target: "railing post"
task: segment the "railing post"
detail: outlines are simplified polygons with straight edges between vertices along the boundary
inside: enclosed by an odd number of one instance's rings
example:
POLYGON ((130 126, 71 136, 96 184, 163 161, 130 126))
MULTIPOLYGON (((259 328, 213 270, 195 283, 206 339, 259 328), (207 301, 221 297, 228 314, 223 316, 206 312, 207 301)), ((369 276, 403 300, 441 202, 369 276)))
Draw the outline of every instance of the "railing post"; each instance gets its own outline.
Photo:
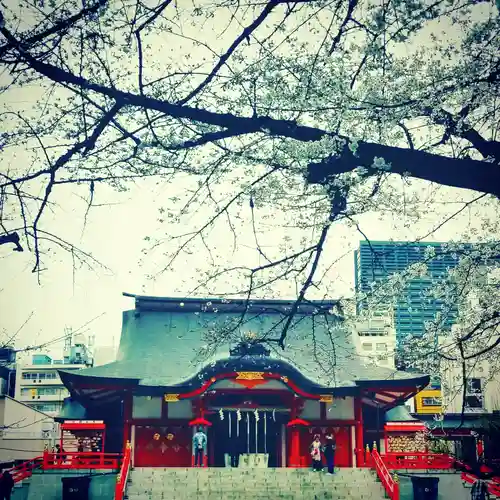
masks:
POLYGON ((117 475, 117 477, 115 487, 115 500, 122 500, 123 492, 122 494, 121 481, 121 473, 120 471, 117 475))
POLYGON ((399 478, 397 474, 398 473, 395 473, 393 479, 394 480, 393 499, 391 500, 398 500, 400 499, 399 484, 399 478))
POLYGON ((369 465, 370 466, 372 465, 371 460, 371 454, 370 449, 368 444, 366 444, 365 451, 365 464, 369 465))

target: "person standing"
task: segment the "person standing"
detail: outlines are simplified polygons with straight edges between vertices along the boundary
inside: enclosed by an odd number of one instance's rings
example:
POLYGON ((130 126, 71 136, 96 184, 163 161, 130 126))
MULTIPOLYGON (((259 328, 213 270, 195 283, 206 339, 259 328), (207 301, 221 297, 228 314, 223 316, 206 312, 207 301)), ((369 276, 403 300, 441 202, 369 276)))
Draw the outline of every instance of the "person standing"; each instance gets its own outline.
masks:
POLYGON ((325 457, 327 464, 328 474, 334 474, 334 462, 336 447, 336 441, 333 433, 328 433, 326 436, 326 441, 325 445, 323 449, 325 457))
POLYGON ((490 498, 488 490, 488 486, 487 482, 481 479, 477 479, 474 483, 471 490, 471 500, 486 500, 490 498))
POLYGON ((240 455, 243 451, 243 441, 241 435, 237 435, 237 436, 230 438, 230 461, 231 467, 236 468, 239 466, 239 461, 240 455))
POLYGON ((193 445, 195 457, 195 467, 203 467, 204 453, 207 442, 207 436, 203 431, 202 427, 199 427, 193 438, 193 445))
POLYGON ((310 447, 310 451, 312 459, 312 463, 313 471, 322 471, 323 468, 321 460, 321 449, 322 447, 319 435, 316 434, 312 443, 310 447))
POLYGON ((14 487, 14 481, 9 471, 7 469, 2 475, 0 479, 0 491, 2 500, 10 500, 11 498, 12 491, 14 487))

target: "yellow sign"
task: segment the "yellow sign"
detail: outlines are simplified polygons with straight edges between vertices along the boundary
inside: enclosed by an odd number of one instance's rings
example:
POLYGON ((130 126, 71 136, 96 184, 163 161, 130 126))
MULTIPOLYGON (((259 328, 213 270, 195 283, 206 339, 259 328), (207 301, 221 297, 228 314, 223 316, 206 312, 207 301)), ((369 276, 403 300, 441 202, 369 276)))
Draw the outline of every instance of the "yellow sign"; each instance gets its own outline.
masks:
POLYGON ((264 373, 262 372, 237 372, 237 376, 236 379, 239 380, 263 380, 264 378, 264 373))
POLYGON ((179 394, 165 394, 164 397, 164 401, 167 402, 175 402, 179 401, 179 394))
POLYGON ((331 395, 321 395, 320 398, 320 402, 329 403, 333 403, 333 396, 331 395))

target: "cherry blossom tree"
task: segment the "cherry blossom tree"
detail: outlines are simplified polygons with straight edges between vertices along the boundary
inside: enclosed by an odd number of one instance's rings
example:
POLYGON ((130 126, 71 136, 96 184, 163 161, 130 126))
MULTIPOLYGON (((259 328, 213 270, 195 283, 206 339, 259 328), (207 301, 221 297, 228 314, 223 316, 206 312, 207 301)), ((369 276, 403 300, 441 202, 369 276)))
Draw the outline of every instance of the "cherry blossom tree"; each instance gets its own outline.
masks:
MULTIPOLYGON (((204 252, 213 263, 208 271, 192 264, 200 283, 193 292, 252 297, 270 294, 281 281, 294 284, 297 299, 276 342, 284 348, 287 331, 301 303, 325 281, 324 248, 331 229, 343 224, 365 237, 358 218, 365 213, 397 213, 403 210, 416 218, 432 211, 440 186, 463 189, 464 202, 422 239, 465 210, 481 204, 497 210, 500 191, 499 93, 500 71, 500 16, 495 2, 483 0, 346 1, 263 1, 203 0, 190 3, 161 0, 112 1, 108 0, 24 0, 2 2, 0 22, 4 134, 0 137, 3 154, 0 172, 0 243, 33 253, 33 272, 40 272, 48 263, 44 248, 55 243, 88 264, 94 258, 63 237, 44 228, 44 219, 61 190, 87 186, 85 218, 105 182, 120 191, 138 179, 153 178, 168 184, 187 177, 192 181, 184 199, 172 198, 159 207, 161 217, 176 222, 189 215, 195 221, 189 233, 149 239, 150 251, 161 249, 164 263, 160 272, 174 269, 181 255, 204 252), (217 257, 218 232, 225 230, 238 248, 243 214, 251 220, 252 243, 260 264, 225 265, 217 257), (262 245, 258 228, 261 212, 283 212, 300 235, 296 240, 287 237, 271 252, 262 245), (9 105, 12 96, 37 89, 36 103, 9 105)), ((480 340, 474 325, 492 315, 489 307, 464 313, 460 338, 480 340)), ((485 218, 478 238, 485 248, 499 250, 492 244, 499 234, 496 222, 485 218)), ((394 292, 424 269, 421 265, 389 280, 394 292)), ((436 283, 435 292, 447 295, 464 280, 457 270, 447 285, 436 283)), ((429 328, 435 337, 440 331, 438 318, 429 328)), ((466 250, 460 270, 474 257, 466 250)), ((345 301, 346 315, 353 302, 345 301)))

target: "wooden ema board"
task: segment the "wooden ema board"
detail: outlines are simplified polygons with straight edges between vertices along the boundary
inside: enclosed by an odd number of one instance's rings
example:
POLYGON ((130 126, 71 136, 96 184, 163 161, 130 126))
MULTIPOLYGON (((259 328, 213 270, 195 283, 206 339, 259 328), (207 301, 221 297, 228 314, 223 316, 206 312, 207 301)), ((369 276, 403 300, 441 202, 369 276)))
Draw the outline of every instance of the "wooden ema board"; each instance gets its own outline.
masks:
POLYGON ((192 429, 187 426, 169 426, 165 427, 147 426, 136 426, 135 435, 134 466, 138 467, 187 467, 191 466, 192 445, 192 429))
MULTIPOLYGON (((329 427, 320 426, 322 427, 300 428, 300 453, 301 457, 305 457, 305 464, 312 467, 312 460, 309 448, 314 438, 314 434, 319 434, 322 445, 326 442, 325 436, 327 431, 333 430, 335 435, 336 440, 335 467, 352 467, 352 453, 353 447, 351 441, 351 426, 329 427)), ((291 433, 289 430, 288 437, 288 449, 291 450, 290 442, 291 433)), ((326 468, 326 461, 322 453, 323 464, 326 468)))
POLYGON ((63 448, 66 451, 71 451, 75 452, 78 451, 79 443, 83 443, 83 452, 94 452, 92 451, 102 452, 103 434, 101 431, 84 430, 78 431, 73 431, 63 430, 62 436, 63 448))

